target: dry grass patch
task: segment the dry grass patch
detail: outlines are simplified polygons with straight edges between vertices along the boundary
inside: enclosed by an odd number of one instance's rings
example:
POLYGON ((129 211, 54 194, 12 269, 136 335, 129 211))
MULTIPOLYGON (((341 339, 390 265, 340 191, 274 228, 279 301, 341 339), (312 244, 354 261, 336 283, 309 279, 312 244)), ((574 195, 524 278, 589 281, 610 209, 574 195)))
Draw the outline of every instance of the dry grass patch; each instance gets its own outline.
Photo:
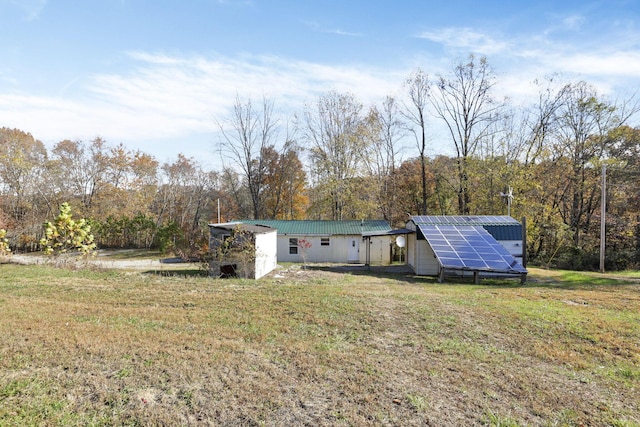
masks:
POLYGON ((40 266, 1 265, 0 332, 0 425, 207 425, 637 425, 640 421, 639 393, 640 377, 640 292, 636 284, 615 279, 592 285, 590 276, 552 277, 542 270, 533 272, 533 283, 523 287, 506 282, 436 284, 433 280, 403 275, 373 275, 290 268, 262 281, 247 281, 92 271, 69 271, 40 266))

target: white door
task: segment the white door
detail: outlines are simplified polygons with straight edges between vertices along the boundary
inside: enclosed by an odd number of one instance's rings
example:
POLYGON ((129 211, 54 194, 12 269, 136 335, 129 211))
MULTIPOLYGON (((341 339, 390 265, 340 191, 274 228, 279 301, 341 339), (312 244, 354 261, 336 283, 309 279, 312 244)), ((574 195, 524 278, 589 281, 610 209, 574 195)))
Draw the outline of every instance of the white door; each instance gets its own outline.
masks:
POLYGON ((359 261, 359 239, 357 238, 349 238, 348 257, 348 262, 353 263, 358 263, 359 261))

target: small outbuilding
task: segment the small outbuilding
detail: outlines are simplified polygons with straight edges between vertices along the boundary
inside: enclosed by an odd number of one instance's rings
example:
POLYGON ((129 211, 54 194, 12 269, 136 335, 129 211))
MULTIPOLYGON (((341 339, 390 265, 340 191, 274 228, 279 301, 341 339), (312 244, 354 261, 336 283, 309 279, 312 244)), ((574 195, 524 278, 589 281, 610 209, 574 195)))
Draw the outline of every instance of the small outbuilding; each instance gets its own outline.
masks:
POLYGON ((527 272, 523 264, 526 241, 522 224, 510 216, 412 216, 405 227, 413 232, 407 237, 407 262, 416 274, 438 276, 442 281, 446 274, 465 276, 472 274, 477 283, 480 276, 518 276, 524 282, 527 272))
POLYGON ((277 229, 262 225, 247 224, 242 222, 231 222, 229 223, 209 224, 209 245, 212 255, 210 263, 210 275, 217 277, 238 277, 259 279, 277 267, 277 229))
POLYGON ((390 264, 392 259, 391 252, 396 236, 384 234, 392 229, 388 222, 383 220, 344 220, 340 221, 324 220, 242 220, 244 224, 262 225, 277 229, 277 258, 279 262, 345 263, 378 264, 390 264))

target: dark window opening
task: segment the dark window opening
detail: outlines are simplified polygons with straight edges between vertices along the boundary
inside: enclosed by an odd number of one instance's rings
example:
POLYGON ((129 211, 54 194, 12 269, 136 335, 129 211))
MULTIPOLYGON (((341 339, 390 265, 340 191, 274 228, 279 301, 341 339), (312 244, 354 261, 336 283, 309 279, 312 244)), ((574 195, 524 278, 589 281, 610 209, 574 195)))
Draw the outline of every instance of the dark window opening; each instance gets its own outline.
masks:
POLYGON ((298 239, 296 238, 290 238, 289 241, 289 254, 298 254, 298 239))
POLYGON ((237 277, 237 265, 235 264, 229 264, 227 265, 221 265, 220 268, 220 274, 221 278, 230 278, 237 277))

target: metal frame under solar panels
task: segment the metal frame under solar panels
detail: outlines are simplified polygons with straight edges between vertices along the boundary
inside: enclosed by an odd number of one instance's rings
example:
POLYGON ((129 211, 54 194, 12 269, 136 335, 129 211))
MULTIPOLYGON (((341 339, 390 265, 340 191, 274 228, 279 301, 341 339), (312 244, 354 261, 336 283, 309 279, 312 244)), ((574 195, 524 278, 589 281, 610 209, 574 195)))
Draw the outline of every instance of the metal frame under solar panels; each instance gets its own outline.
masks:
POLYGON ((429 244, 433 250, 440 265, 441 269, 474 271, 475 272, 489 272, 513 274, 526 274, 527 270, 487 231, 481 226, 435 225, 418 225, 429 244))

